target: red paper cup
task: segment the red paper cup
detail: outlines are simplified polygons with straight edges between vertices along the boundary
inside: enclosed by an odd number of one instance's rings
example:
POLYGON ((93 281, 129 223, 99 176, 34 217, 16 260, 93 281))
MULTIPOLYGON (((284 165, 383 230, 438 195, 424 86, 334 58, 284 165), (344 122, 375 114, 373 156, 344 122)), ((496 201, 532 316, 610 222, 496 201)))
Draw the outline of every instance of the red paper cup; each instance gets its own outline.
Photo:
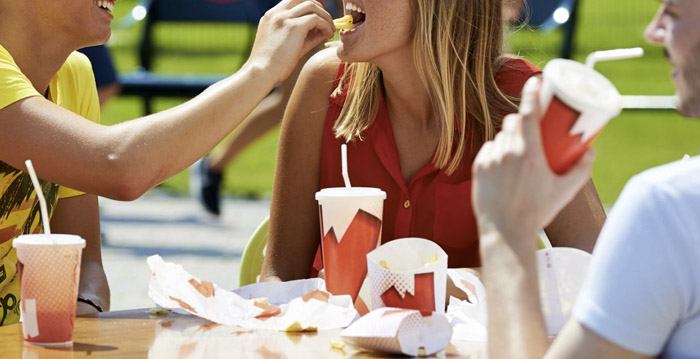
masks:
POLYGON ((621 110, 621 97, 614 85, 606 78, 596 71, 576 61, 560 59, 556 59, 549 62, 543 70, 543 82, 540 94, 540 102, 544 115, 541 124, 541 130, 544 149, 550 167, 556 174, 564 174, 583 156, 595 137, 610 119, 620 114, 621 110))
POLYGON ((34 344, 48 346, 71 346, 72 342, 79 280, 82 249, 85 247, 85 240, 76 235, 64 235, 56 234, 50 235, 39 234, 20 236, 12 242, 17 251, 19 273, 21 293, 21 314, 23 325, 23 333, 26 341, 34 344))
POLYGON ((350 188, 326 188, 316 193, 316 198, 319 203, 319 211, 321 225, 322 251, 327 291, 335 295, 350 295, 355 302, 367 273, 366 254, 376 248, 381 240, 383 202, 386 197, 386 193, 376 188, 352 187, 350 188))

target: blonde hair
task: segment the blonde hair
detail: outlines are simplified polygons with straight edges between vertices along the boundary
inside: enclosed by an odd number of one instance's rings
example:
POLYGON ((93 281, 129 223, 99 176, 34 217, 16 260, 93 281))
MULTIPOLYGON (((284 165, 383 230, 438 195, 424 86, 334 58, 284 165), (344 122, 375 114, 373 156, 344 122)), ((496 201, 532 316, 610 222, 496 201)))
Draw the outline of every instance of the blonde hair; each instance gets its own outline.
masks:
MULTIPOLYGON (((429 92, 433 110, 440 122, 440 137, 433 162, 439 168, 446 168, 447 174, 452 174, 458 167, 469 145, 473 153, 486 141, 494 138, 496 129, 505 114, 516 110, 515 99, 504 94, 499 88, 495 79, 496 73, 505 60, 502 56, 502 0, 416 0, 414 39, 414 58, 419 76, 429 92)), ((335 96, 347 87, 346 101, 334 126, 336 136, 347 141, 357 138, 370 126, 377 112, 382 84, 382 72, 377 66, 367 63, 353 63, 346 66, 345 71, 334 93, 335 96)))

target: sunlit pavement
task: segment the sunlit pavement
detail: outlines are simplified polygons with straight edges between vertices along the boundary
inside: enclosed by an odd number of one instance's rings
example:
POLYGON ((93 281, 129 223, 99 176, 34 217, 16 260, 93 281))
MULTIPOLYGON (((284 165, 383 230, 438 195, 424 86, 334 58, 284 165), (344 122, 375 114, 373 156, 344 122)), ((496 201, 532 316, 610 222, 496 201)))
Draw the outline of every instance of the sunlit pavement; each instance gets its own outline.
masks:
POLYGON ((239 267, 241 254, 248 240, 258 225, 269 213, 269 201, 254 201, 227 198, 222 204, 222 216, 218 218, 208 215, 192 197, 171 195, 161 190, 155 189, 134 202, 121 202, 101 198, 100 203, 102 234, 103 259, 112 294, 112 310, 151 307, 155 304, 147 295, 150 273, 146 261, 147 256, 160 254, 165 260, 181 264, 190 273, 199 278, 213 282, 226 289, 232 289, 238 286, 239 267))

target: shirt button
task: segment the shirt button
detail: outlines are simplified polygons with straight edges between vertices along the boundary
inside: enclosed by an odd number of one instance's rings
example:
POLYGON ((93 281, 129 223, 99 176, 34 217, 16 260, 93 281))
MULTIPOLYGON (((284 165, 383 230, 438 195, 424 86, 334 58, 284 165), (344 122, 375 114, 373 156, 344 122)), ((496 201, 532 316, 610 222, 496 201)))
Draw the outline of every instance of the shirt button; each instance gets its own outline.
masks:
POLYGON ((411 204, 409 200, 406 200, 404 203, 404 208, 408 209, 409 208, 411 204))

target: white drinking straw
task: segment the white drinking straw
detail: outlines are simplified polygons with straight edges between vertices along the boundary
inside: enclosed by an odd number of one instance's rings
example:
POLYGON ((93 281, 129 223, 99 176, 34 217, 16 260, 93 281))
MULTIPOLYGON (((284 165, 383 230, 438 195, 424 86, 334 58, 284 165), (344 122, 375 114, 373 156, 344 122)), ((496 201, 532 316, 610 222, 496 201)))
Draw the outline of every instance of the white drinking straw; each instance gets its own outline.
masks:
POLYGON ((342 174, 345 184, 346 187, 350 189, 351 185, 348 174, 347 157, 347 145, 342 143, 341 148, 341 156, 342 170, 342 174))
POLYGON ((635 48, 623 49, 608 50, 604 51, 597 51, 590 54, 586 59, 585 63, 589 68, 593 68, 597 62, 604 61, 619 60, 623 59, 636 58, 640 57, 644 55, 644 51, 640 46, 635 48))
POLYGON ((44 231, 45 234, 49 235, 51 234, 49 222, 50 220, 48 214, 47 206, 46 201, 41 188, 39 181, 32 164, 31 160, 24 161, 26 166, 34 187, 37 196, 39 200, 41 214, 44 231))

